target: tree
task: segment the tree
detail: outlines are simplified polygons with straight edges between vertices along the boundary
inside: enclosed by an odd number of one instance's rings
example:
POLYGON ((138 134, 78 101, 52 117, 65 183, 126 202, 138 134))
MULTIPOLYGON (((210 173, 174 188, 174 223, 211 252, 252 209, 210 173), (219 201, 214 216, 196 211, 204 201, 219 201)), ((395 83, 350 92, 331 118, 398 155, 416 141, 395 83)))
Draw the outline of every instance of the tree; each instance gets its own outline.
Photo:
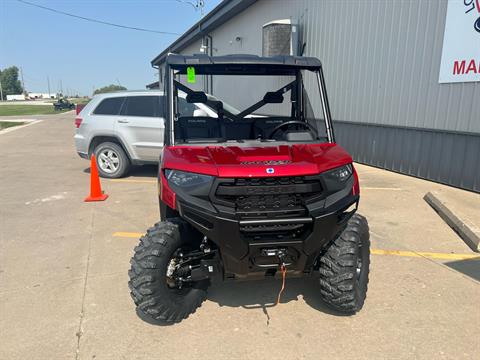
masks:
POLYGON ((18 78, 19 73, 19 69, 15 65, 0 71, 0 81, 2 88, 3 97, 6 98, 6 95, 22 94, 24 90, 23 89, 21 84, 18 78))
POLYGON ((125 87, 118 85, 111 84, 111 85, 106 86, 99 89, 97 89, 94 91, 94 95, 96 94, 112 92, 117 91, 127 90, 125 87))

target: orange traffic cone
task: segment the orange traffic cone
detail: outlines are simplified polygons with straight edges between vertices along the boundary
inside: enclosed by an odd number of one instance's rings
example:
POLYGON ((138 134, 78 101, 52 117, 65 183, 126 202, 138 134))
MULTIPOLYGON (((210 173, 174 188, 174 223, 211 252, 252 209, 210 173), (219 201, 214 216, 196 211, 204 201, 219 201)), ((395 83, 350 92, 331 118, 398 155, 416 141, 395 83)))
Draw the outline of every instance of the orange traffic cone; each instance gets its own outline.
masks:
POLYGON ((103 201, 107 199, 108 195, 103 193, 101 189, 100 180, 97 167, 95 155, 91 155, 90 182, 90 195, 83 200, 86 202, 99 201, 103 201))

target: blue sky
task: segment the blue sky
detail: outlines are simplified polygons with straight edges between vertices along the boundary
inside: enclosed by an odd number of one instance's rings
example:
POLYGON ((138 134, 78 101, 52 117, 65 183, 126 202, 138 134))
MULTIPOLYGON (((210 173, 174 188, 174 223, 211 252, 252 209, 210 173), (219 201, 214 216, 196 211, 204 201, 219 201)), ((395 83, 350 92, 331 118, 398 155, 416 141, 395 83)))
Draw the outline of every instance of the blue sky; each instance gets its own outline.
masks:
MULTIPOLYGON (((26 90, 36 92, 47 92, 47 75, 50 80, 51 92, 58 91, 62 81, 64 92, 76 93, 90 95, 93 89, 113 83, 118 83, 130 89, 143 89, 147 83, 155 81, 156 72, 150 65, 150 61, 178 37, 116 28, 69 17, 27 5, 14 0, 0 0, 0 68, 15 65, 23 69, 26 90)), ((201 14, 190 5, 174 0, 52 0, 47 1, 27 0, 33 3, 82 16, 119 24, 177 33, 182 33, 201 18, 201 14)), ((205 14, 222 1, 220 0, 205 0, 205 14)))

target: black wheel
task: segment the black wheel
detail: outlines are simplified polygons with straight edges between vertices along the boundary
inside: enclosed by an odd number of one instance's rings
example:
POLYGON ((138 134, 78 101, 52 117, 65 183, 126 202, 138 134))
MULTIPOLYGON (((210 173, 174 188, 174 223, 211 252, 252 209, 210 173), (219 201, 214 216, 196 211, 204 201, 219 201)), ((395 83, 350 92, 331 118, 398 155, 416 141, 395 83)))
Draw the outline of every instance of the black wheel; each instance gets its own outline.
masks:
POLYGON ((131 260, 131 268, 129 272, 129 287, 131 291, 131 295, 139 311, 149 317, 162 323, 176 323, 186 318, 196 310, 206 298, 208 281, 188 282, 181 281, 181 275, 176 274, 176 265, 182 260, 182 253, 191 250, 185 236, 181 236, 178 225, 168 221, 156 223, 140 240, 140 244, 135 249, 135 253, 131 260))
POLYGON ((106 178, 119 178, 124 176, 128 173, 130 166, 130 161, 121 146, 115 143, 109 142, 105 142, 100 144, 94 149, 94 153, 96 158, 97 166, 100 176, 106 178))
POLYGON ((323 299, 329 306, 338 311, 349 314, 353 314, 360 310, 363 306, 366 296, 368 281, 370 258, 370 251, 369 230, 367 220, 359 214, 355 214, 349 221, 346 228, 332 243, 320 259, 320 279, 321 295, 323 299))

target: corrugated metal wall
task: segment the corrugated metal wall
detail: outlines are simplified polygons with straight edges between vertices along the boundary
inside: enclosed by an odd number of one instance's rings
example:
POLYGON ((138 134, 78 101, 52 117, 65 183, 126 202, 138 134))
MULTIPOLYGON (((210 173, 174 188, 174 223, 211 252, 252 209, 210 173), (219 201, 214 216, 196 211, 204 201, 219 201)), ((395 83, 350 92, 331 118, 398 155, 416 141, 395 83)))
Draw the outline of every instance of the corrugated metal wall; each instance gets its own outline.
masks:
POLYGON ((447 1, 308 1, 308 14, 305 26, 307 53, 322 58, 332 99, 332 107, 337 119, 359 122, 480 133, 480 83, 439 84, 438 80, 446 13, 447 1))
POLYGON ((446 15, 447 1, 305 1, 307 14, 304 24, 304 39, 307 43, 306 54, 319 57, 324 66, 333 116, 337 120, 335 128, 338 142, 350 151, 356 161, 479 192, 480 188, 480 83, 439 84, 438 80, 446 15))
POLYGON ((450 132, 446 131, 434 131, 426 129, 394 127, 382 125, 369 125, 335 121, 334 125, 336 141, 349 151, 357 162, 363 163, 454 186, 480 192, 480 164, 479 160, 480 142, 480 136, 472 134, 450 132))
MULTIPOLYGON (((357 161, 480 192, 480 83, 439 84, 438 80, 447 4, 446 0, 425 1, 421 0, 364 0, 360 1, 332 0, 260 0, 212 32, 214 55, 233 53, 245 53, 262 54, 262 25, 272 20, 289 17, 298 21, 306 47, 305 56, 317 56, 323 62, 333 117, 336 121, 337 141, 349 150, 357 161)), ((226 99, 241 96, 243 89, 226 84, 215 83, 214 92, 226 99)), ((181 52, 187 54, 198 53, 199 42, 181 52)))

